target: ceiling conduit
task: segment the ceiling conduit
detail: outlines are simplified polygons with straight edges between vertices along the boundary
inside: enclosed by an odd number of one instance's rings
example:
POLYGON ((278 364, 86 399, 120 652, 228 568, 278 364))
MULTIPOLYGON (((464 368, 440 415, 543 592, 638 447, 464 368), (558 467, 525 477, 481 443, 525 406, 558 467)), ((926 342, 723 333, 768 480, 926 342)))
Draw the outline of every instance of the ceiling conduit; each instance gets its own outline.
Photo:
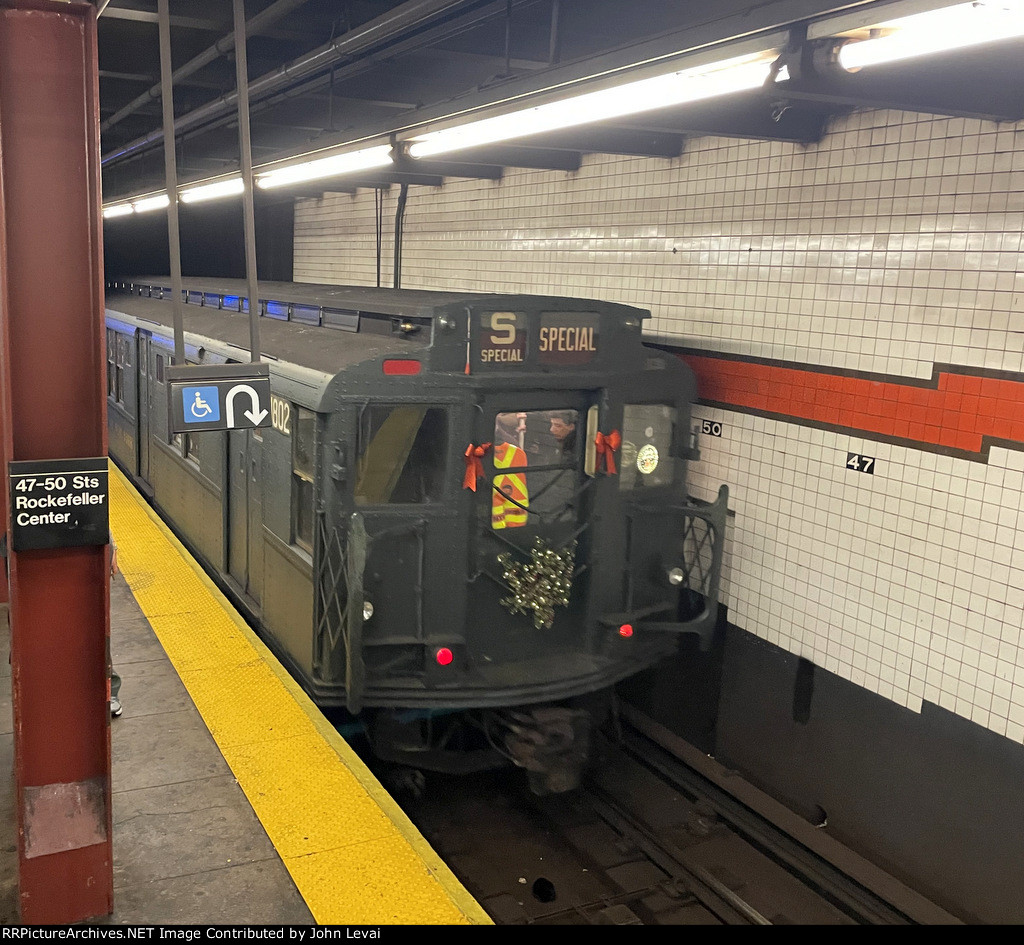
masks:
MULTIPOLYGON (((423 29, 437 19, 477 7, 492 5, 488 0, 411 0, 387 14, 383 15, 294 61, 256 79, 248 85, 250 101, 265 96, 320 70, 324 70, 346 56, 357 56, 378 45, 394 41, 407 31, 423 29)), ((174 120, 176 133, 222 116, 236 107, 237 92, 232 91, 174 120)), ((102 165, 115 163, 162 141, 162 129, 158 129, 103 156, 101 160, 102 165)))
MULTIPOLYGON (((202 68, 234 49, 234 33, 233 30, 197 56, 174 71, 171 76, 172 84, 193 75, 202 68)), ((279 0, 246 22, 246 35, 250 36, 258 33, 295 9, 305 4, 309 0, 279 0)), ((150 102, 161 98, 161 86, 158 82, 101 124, 100 128, 101 134, 150 102)))

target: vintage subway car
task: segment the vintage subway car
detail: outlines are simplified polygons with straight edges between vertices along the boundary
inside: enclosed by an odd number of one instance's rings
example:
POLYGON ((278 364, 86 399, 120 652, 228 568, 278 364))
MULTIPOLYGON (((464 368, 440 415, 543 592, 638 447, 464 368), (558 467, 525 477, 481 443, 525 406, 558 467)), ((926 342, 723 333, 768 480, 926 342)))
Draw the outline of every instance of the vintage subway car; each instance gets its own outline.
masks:
MULTIPOLYGON (((716 620, 726 508, 725 486, 713 504, 688 498, 686 465, 697 456, 690 409, 696 395, 694 376, 679 359, 642 344, 643 309, 572 298, 260 283, 261 348, 271 370, 271 424, 261 429, 170 433, 166 374, 174 353, 171 292, 166 277, 111 282, 106 293, 110 453, 231 596, 314 701, 357 718, 378 757, 424 769, 467 771, 511 761, 528 770, 535 790, 563 790, 575 783, 612 685, 672 654, 682 633, 709 636, 716 620)), ((187 363, 210 365, 249 361, 248 305, 243 282, 188 278, 182 291, 187 363)))

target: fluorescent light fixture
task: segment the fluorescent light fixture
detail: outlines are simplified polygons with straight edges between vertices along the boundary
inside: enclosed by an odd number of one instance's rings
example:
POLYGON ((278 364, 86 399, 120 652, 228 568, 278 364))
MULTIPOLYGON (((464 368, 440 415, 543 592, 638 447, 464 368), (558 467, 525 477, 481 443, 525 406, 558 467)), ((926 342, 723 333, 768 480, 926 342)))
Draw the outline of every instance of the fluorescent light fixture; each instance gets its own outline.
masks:
POLYGON ((133 204, 133 208, 136 213, 141 213, 149 211, 168 207, 170 202, 166 193, 156 195, 137 200, 133 204))
POLYGON ((340 175, 346 173, 383 167, 393 163, 390 145, 382 145, 340 154, 303 163, 284 167, 259 175, 257 183, 260 188, 270 188, 340 175))
POLYGON ((1024 4, 1016 0, 993 0, 993 2, 971 2, 909 16, 881 23, 872 29, 869 38, 846 43, 839 49, 838 62, 845 70, 854 71, 863 67, 902 60, 1024 36, 1024 4))
POLYGON ((180 200, 185 203, 192 203, 242 194, 244 190, 244 184, 241 177, 236 177, 187 188, 181 191, 180 200))
POLYGON ((409 154, 413 157, 422 157, 586 124, 757 88, 766 81, 778 50, 770 50, 638 80, 607 88, 424 134, 410 139, 409 154))
POLYGON ((110 206, 103 209, 103 217, 106 219, 114 218, 132 214, 134 209, 131 203, 124 203, 110 206))

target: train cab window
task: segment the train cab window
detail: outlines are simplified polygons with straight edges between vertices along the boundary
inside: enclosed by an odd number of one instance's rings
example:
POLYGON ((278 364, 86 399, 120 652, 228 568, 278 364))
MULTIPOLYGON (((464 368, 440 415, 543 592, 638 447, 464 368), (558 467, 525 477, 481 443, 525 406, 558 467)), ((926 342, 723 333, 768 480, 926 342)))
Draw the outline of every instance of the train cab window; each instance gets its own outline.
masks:
POLYGON ((447 413, 445 409, 415 405, 369 405, 362 410, 359 419, 357 470, 354 497, 356 505, 425 503, 440 498, 444 485, 445 462, 447 453, 447 413))
POLYGON ((579 414, 574 410, 503 411, 496 415, 494 437, 494 464, 496 473, 492 482, 491 525, 493 529, 513 528, 531 524, 530 513, 534 514, 533 523, 573 517, 574 500, 578 488, 579 414), (521 473, 512 472, 517 468, 527 470, 521 473), (544 467, 530 472, 530 467, 544 467))
POLYGON ((297 419, 293 426, 293 521, 294 543, 312 554, 313 548, 313 518, 315 455, 314 439, 315 435, 315 412, 301 407, 294 407, 297 419))
POLYGON ((673 433, 677 412, 675 408, 664 404, 633 404, 624 406, 619 483, 621 490, 656 487, 671 484, 677 460, 671 453, 673 444, 673 433))

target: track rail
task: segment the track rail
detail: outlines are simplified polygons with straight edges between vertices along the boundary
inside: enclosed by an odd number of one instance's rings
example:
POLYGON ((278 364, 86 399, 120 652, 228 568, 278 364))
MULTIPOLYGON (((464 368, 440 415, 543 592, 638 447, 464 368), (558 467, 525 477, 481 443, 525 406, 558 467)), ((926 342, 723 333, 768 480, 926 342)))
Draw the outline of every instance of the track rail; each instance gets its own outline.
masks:
POLYGON ((627 707, 615 738, 596 746, 598 762, 576 792, 538 797, 526 793, 523 780, 507 773, 429 782, 424 796, 405 805, 409 815, 497 924, 532 925, 774 925, 878 925, 955 924, 958 920, 782 807, 720 768, 708 758, 627 707))

